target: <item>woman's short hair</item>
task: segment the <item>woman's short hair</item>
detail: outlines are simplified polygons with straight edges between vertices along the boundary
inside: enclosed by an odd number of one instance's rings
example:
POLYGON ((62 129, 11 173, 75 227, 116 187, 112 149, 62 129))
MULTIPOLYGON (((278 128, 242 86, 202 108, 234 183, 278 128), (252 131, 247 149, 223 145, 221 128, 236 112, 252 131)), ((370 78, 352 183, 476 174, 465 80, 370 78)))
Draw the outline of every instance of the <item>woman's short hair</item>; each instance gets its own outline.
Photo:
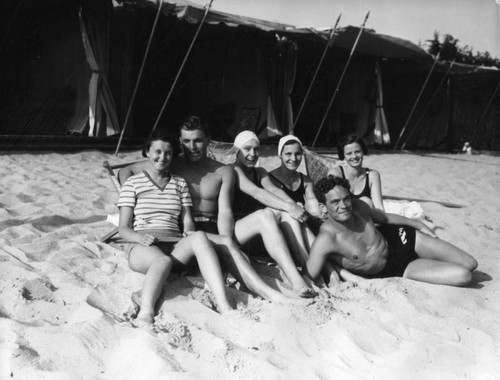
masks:
POLYGON ((173 158, 177 157, 180 152, 180 148, 178 144, 178 138, 173 134, 163 129, 159 129, 154 131, 149 136, 144 144, 142 151, 142 156, 147 158, 147 153, 151 146, 154 141, 161 141, 170 143, 173 148, 173 158))
POLYGON ((340 160, 344 160, 345 156, 344 155, 344 150, 345 146, 354 143, 358 143, 360 146, 364 155, 368 154, 368 151, 364 142, 362 138, 355 134, 349 134, 339 138, 338 143, 338 156, 340 160))

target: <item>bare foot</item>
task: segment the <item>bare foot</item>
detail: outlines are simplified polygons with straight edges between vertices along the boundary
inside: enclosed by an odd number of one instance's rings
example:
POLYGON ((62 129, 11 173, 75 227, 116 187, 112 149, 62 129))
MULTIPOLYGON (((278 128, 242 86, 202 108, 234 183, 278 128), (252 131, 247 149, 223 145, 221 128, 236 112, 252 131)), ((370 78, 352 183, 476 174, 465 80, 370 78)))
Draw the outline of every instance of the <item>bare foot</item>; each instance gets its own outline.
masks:
POLYGON ((293 289, 294 291, 299 297, 304 298, 313 298, 318 295, 317 294, 313 289, 307 286, 303 286, 297 289, 294 286, 293 289))
POLYGON ((228 303, 224 303, 226 304, 219 303, 221 304, 217 304, 217 311, 221 314, 227 314, 235 311, 235 309, 228 303))
POLYGON ((303 298, 297 297, 299 298, 290 297, 278 292, 275 293, 277 294, 273 294, 269 299, 271 302, 275 302, 279 304, 286 305, 307 306, 315 302, 312 298, 303 298))
POLYGON ((145 312, 141 311, 138 315, 137 318, 131 323, 136 327, 146 329, 151 329, 152 326, 154 322, 154 317, 153 312, 145 312))

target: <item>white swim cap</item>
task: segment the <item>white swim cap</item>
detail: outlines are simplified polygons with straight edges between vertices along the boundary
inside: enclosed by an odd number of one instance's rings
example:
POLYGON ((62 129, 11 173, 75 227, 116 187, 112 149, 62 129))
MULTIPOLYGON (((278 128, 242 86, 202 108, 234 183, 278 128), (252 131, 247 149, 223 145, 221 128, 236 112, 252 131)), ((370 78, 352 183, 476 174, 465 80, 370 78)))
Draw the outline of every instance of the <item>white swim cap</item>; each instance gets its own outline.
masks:
POLYGON ((290 141, 294 141, 298 143, 300 146, 302 150, 303 148, 303 146, 300 140, 296 136, 292 135, 285 135, 287 136, 283 136, 279 141, 278 148, 278 155, 281 155, 283 149, 286 143, 290 141))
POLYGON ((251 140, 256 140, 259 144, 260 146, 260 142, 257 136, 254 132, 247 130, 240 132, 236 137, 233 144, 235 148, 241 149, 243 145, 251 140))

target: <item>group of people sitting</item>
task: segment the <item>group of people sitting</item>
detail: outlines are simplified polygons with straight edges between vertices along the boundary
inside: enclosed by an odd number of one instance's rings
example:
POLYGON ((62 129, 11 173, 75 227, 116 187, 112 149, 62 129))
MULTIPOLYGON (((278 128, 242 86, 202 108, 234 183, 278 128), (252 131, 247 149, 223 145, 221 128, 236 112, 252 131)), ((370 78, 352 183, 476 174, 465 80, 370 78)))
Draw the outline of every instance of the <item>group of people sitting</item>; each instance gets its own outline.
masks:
POLYGON ((170 270, 182 271, 196 259, 200 271, 213 293, 219 312, 224 313, 235 308, 226 295, 223 270, 227 271, 256 295, 273 302, 292 304, 307 304, 314 297, 339 283, 342 279, 350 279, 399 276, 432 283, 462 286, 469 284, 477 262, 472 256, 451 244, 441 240, 421 222, 383 211, 380 174, 363 166, 363 155, 367 152, 362 140, 350 136, 339 145, 339 157, 345 161, 345 165, 331 169, 327 176, 314 185, 308 176, 298 171, 303 155, 303 146, 298 138, 291 135, 281 138, 278 147, 281 165, 270 172, 259 166, 260 142, 254 132, 244 131, 236 136, 233 149, 237 157, 233 165, 225 165, 206 156, 210 138, 207 124, 197 117, 190 116, 180 125, 179 138, 181 152, 177 151, 177 139, 160 131, 150 137, 142 153, 149 159, 122 169, 118 174, 122 187, 118 204, 120 212, 119 234, 127 242, 126 251, 130 268, 145 275, 140 301, 140 308, 136 324, 153 324, 156 304, 170 270), (249 257, 258 252, 267 254, 276 262, 288 281, 292 292, 285 294, 266 284, 253 267, 249 257))

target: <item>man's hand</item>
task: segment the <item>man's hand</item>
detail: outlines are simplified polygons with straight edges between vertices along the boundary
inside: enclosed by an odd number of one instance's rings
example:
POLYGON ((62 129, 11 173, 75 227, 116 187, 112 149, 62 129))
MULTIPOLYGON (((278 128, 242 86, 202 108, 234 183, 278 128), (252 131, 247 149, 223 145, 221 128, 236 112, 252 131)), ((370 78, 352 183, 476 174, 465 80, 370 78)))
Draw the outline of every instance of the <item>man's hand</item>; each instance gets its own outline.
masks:
POLYGON ((421 221, 420 223, 420 227, 418 230, 423 233, 435 238, 438 238, 437 234, 423 223, 421 221))

